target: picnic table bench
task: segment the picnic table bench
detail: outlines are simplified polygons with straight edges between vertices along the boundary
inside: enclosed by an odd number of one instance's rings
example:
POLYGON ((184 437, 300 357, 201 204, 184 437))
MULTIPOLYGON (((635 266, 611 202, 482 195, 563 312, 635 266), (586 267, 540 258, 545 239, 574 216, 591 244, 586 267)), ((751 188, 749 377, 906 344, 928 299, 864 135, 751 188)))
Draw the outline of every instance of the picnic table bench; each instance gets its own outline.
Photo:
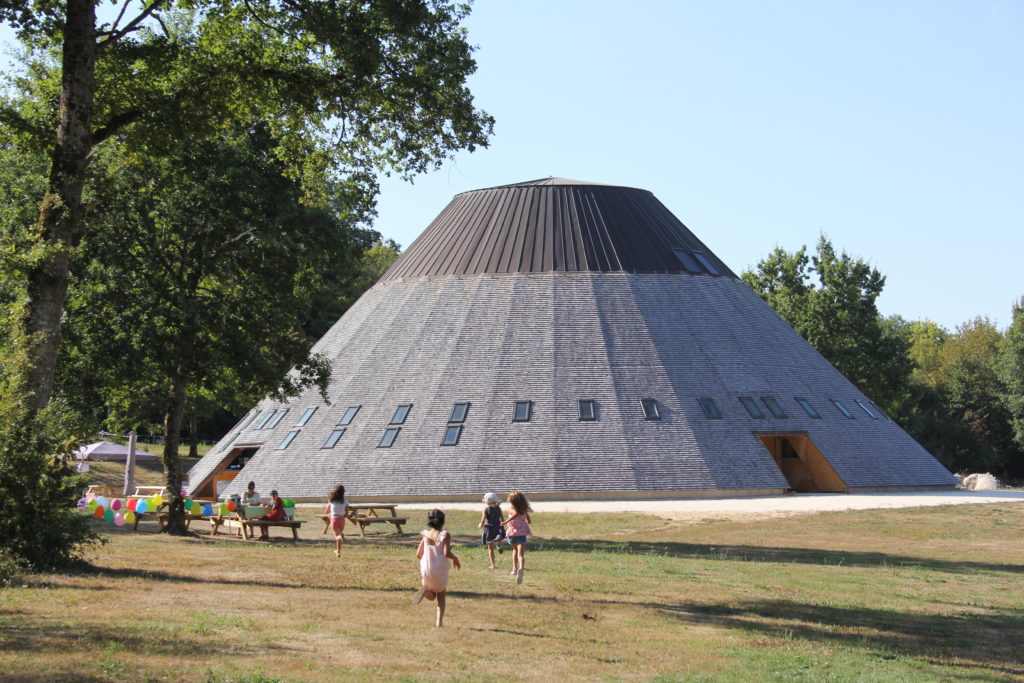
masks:
MULTIPOLYGON (((397 505, 388 503, 368 503, 364 504, 349 504, 346 514, 346 518, 359 526, 361 536, 365 536, 365 526, 376 523, 389 523, 395 526, 398 534, 403 534, 402 525, 408 522, 407 518, 398 516, 396 511, 397 505), (387 512, 386 517, 379 514, 387 512)), ((324 528, 322 533, 327 533, 330 525, 330 515, 320 515, 320 519, 324 521, 324 528)))
POLYGON ((273 521, 258 519, 235 518, 241 525, 244 536, 248 539, 255 539, 253 527, 259 527, 263 530, 266 530, 269 537, 269 527, 283 527, 290 528, 292 532, 294 541, 298 541, 298 530, 304 522, 300 520, 288 519, 277 521, 273 521))
POLYGON ((123 487, 111 485, 99 485, 95 484, 89 486, 86 490, 85 496, 86 495, 92 494, 96 496, 115 497, 121 497, 123 487))

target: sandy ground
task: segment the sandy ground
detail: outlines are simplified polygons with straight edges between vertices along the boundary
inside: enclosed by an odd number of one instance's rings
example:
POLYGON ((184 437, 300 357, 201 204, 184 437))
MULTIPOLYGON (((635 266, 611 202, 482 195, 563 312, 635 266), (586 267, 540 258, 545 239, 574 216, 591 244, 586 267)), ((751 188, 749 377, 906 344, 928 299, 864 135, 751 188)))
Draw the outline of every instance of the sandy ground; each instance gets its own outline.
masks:
MULTIPOLYGON (((531 503, 535 512, 634 512, 651 514, 675 520, 694 521, 713 519, 736 519, 767 518, 827 511, 915 507, 947 505, 995 503, 1024 503, 1024 490, 969 491, 957 490, 947 492, 897 493, 809 494, 721 499, 636 500, 618 501, 540 501, 531 503)), ((445 503, 434 505, 404 503, 400 506, 408 511, 439 507, 447 510, 458 509, 482 509, 482 503, 445 503)))

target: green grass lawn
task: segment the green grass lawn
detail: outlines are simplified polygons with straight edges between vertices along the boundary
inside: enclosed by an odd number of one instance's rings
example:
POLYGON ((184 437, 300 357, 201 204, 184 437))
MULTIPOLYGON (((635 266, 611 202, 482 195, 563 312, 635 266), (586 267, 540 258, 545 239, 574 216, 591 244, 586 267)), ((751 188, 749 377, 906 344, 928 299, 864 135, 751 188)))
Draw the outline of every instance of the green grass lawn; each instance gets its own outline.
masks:
MULTIPOLYGON (((409 602, 418 582, 414 535, 351 531, 340 561, 312 508, 298 509, 307 521, 296 544, 286 530, 275 530, 271 543, 245 541, 229 535, 175 538, 156 533, 150 522, 135 533, 104 524, 105 544, 87 553, 91 568, 83 572, 28 576, 0 592, 0 668, 7 680, 185 680, 189 681, 350 680, 833 680, 1022 680, 1024 672, 1024 505, 1000 504, 827 513, 748 521, 681 522, 629 514, 537 514, 522 586, 508 576, 509 553, 500 556, 500 569, 488 570, 485 551, 475 543, 479 512, 451 512, 448 522, 465 569, 452 573, 445 629, 433 629, 433 604, 409 602)), ((422 527, 423 511, 410 511, 413 532, 422 527)))

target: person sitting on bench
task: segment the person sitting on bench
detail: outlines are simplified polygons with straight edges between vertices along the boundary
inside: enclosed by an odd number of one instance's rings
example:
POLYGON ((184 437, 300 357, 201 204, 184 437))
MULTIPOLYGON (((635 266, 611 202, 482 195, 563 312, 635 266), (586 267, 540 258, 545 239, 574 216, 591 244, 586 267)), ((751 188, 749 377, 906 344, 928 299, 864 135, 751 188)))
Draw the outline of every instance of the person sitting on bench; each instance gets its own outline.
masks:
MULTIPOLYGON (((272 490, 270 495, 272 499, 272 506, 269 513, 260 517, 260 520, 275 522, 279 522, 285 520, 284 506, 284 502, 278 495, 277 490, 272 490)), ((261 525, 261 539, 269 539, 268 529, 266 525, 261 525)))

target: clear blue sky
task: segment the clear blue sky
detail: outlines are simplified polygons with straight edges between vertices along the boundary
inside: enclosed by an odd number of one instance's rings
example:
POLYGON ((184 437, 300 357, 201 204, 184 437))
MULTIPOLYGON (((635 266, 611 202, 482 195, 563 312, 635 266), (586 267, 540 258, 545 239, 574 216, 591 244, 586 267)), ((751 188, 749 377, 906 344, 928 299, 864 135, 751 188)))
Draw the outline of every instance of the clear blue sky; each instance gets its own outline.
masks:
POLYGON ((777 246, 792 251, 826 233, 837 247, 871 262, 889 278, 880 302, 881 313, 934 321, 950 329, 980 314, 1006 328, 1012 304, 1024 294, 1024 2, 1013 0, 954 2, 941 0, 773 2, 685 1, 479 0, 466 24, 480 67, 470 83, 479 105, 497 119, 491 146, 457 158, 411 185, 394 178, 382 181, 377 230, 407 247, 457 192, 551 176, 647 188, 736 272, 752 266, 777 246))
POLYGON ((549 176, 556 176, 647 188, 737 273, 755 264, 777 245, 791 251, 805 244, 812 248, 823 230, 838 248, 869 261, 888 277, 879 309, 914 320, 927 318, 949 328, 984 314, 1003 328, 1011 322, 1011 305, 1024 294, 1024 5, 1020 1, 686 2, 478 1, 467 24, 480 67, 470 83, 480 106, 497 118, 491 147, 458 158, 411 186, 394 178, 383 182, 376 229, 407 247, 457 192, 549 176))

